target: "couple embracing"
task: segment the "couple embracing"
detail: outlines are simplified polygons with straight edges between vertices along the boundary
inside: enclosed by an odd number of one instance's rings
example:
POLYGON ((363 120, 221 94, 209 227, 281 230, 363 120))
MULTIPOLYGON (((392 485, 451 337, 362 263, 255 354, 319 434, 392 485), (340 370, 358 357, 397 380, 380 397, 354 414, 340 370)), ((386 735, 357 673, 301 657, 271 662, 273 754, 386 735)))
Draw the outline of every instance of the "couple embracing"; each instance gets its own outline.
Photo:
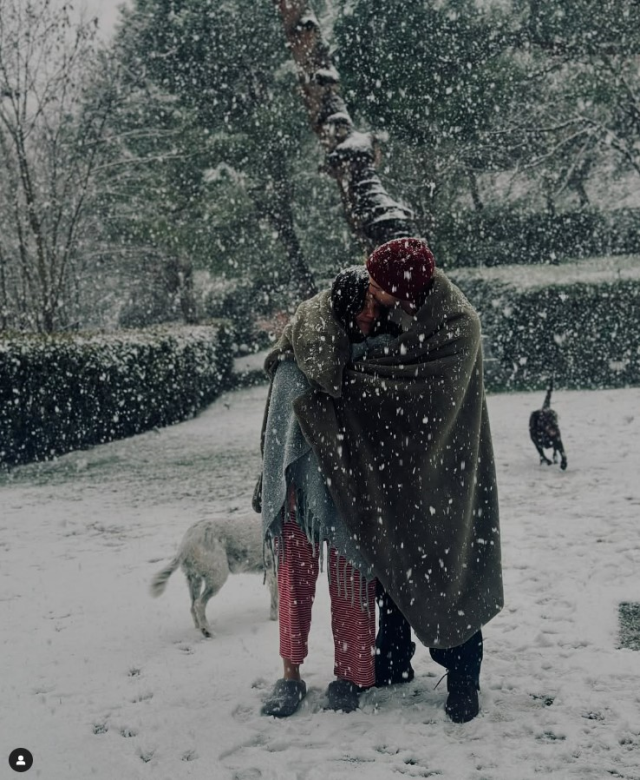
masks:
POLYGON ((411 629, 447 673, 446 714, 456 723, 469 721, 479 713, 479 681, 483 647, 482 628, 503 606, 497 487, 484 389, 479 318, 465 297, 436 266, 431 251, 420 238, 397 238, 377 248, 363 266, 339 272, 331 288, 302 303, 264 364, 272 379, 262 435, 263 462, 261 504, 265 540, 273 549, 278 576, 280 649, 284 670, 263 706, 263 714, 284 717, 294 714, 307 691, 299 669, 306 656, 316 582, 326 541, 336 679, 327 688, 328 707, 349 712, 357 708, 360 694, 369 687, 407 682, 413 678, 411 629), (375 630, 375 602, 379 606, 379 627, 375 630))

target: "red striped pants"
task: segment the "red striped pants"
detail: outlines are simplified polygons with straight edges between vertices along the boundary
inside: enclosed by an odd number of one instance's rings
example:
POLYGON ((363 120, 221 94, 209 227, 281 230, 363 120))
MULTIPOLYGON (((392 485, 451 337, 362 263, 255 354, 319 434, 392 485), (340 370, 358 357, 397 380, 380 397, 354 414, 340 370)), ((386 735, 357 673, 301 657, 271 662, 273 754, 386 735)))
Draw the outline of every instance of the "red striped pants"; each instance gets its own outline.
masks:
MULTIPOLYGON (((375 581, 366 584, 358 572, 332 547, 329 551, 328 570, 332 628, 334 643, 334 673, 337 678, 348 680, 361 687, 372 687, 375 683, 375 581)), ((294 665, 301 664, 307 656, 311 614, 319 568, 319 545, 312 545, 297 523, 293 511, 283 525, 282 548, 278 556, 280 656, 294 665)))

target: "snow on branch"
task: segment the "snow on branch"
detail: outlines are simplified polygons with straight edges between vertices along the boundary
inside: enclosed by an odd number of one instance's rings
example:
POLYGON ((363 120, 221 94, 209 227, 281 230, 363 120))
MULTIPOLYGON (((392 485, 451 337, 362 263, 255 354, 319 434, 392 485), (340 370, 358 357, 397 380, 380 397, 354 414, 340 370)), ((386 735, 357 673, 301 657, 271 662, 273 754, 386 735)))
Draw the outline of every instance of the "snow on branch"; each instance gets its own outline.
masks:
POLYGON ((324 39, 315 12, 305 0, 274 0, 282 20, 287 41, 298 72, 300 89, 312 127, 326 153, 324 170, 336 180, 339 186, 347 219, 355 235, 370 249, 393 238, 415 234, 412 210, 393 199, 386 191, 375 167, 381 156, 374 133, 357 131, 340 92, 340 76, 331 59, 329 47, 324 39))

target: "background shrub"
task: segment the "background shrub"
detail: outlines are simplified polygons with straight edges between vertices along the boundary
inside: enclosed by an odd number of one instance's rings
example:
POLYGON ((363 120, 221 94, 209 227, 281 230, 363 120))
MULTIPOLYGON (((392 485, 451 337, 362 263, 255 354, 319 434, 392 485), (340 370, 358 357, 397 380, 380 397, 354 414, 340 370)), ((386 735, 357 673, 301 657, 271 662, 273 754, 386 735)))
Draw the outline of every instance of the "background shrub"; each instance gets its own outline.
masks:
POLYGON ((491 266, 507 264, 527 264, 556 263, 564 260, 606 255, 640 254, 640 210, 627 208, 609 211, 585 210, 566 212, 553 215, 541 212, 532 213, 513 208, 487 209, 480 211, 453 211, 441 218, 434 236, 434 248, 441 264, 448 267, 491 266))
POLYGON ((543 387, 552 373, 558 386, 581 388, 621 387, 640 384, 640 271, 630 258, 620 258, 619 262, 590 260, 557 267, 550 266, 527 270, 526 274, 516 267, 478 271, 453 271, 449 274, 463 290, 481 314, 487 357, 487 384, 491 390, 526 390, 543 387))
POLYGON ((140 332, 123 331, 112 335, 39 336, 19 334, 0 336, 0 464, 11 465, 50 458, 68 451, 125 437, 192 417, 231 384, 232 354, 228 330, 221 322, 205 326, 158 328, 140 332))

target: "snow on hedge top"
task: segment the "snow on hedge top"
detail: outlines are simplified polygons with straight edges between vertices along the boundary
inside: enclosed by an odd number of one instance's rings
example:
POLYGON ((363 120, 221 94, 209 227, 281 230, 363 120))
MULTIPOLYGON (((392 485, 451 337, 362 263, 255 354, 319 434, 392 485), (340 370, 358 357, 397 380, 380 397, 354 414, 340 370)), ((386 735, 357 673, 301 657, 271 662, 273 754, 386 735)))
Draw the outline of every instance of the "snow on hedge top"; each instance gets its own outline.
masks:
POLYGON ((109 333, 101 332, 58 333, 49 335, 33 333, 0 333, 0 355, 19 361, 18 355, 25 357, 32 355, 84 355, 83 360, 97 359, 101 363, 113 365, 128 365, 127 360, 138 358, 143 351, 165 349, 167 355, 177 356, 195 350, 207 350, 212 357, 220 348, 219 337, 224 328, 221 322, 212 321, 205 325, 157 326, 142 330, 122 330, 109 333))
POLYGON ((640 256, 634 255, 587 258, 583 260, 562 262, 557 265, 544 264, 538 265, 503 265, 490 267, 450 269, 446 271, 454 282, 471 282, 475 280, 503 284, 516 289, 523 289, 556 285, 569 285, 577 283, 597 284, 629 280, 640 281, 640 256))
POLYGON ((43 334, 31 332, 6 332, 0 333, 0 342, 11 342, 18 341, 22 342, 33 341, 43 343, 56 342, 70 344, 103 344, 108 345, 116 343, 124 344, 153 343, 164 340, 203 342, 210 341, 212 337, 224 324, 220 321, 211 321, 205 325, 158 325, 142 330, 128 330, 124 329, 110 332, 100 331, 92 332, 86 331, 49 334, 43 334))

